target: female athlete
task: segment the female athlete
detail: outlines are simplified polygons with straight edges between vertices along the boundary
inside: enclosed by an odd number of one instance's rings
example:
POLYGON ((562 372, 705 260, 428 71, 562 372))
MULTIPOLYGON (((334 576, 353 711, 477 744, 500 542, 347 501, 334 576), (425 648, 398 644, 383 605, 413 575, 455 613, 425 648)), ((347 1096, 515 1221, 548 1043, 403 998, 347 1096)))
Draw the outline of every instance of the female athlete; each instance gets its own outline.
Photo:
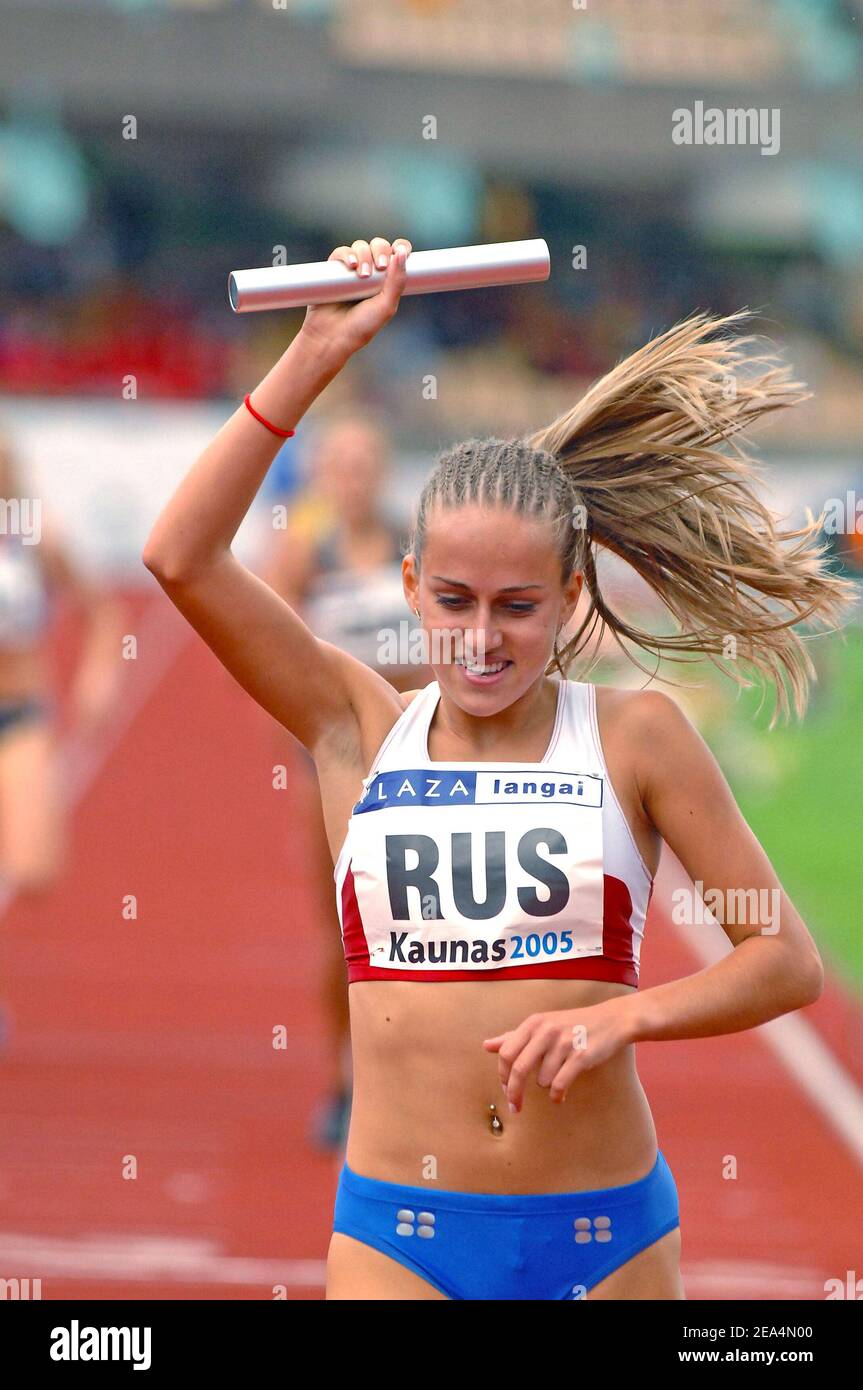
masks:
MULTIPOLYGON (((0 536, 0 901, 17 895, 19 914, 33 907, 57 885, 69 861, 68 815, 64 806, 58 732, 58 704, 53 687, 51 630, 60 599, 70 600, 84 621, 68 698, 68 730, 91 736, 107 716, 118 692, 117 652, 124 628, 123 606, 82 572, 41 498, 29 496, 12 442, 0 431, 0 497, 4 514, 0 536)), ((13 1024, 9 1006, 0 997, 0 1049, 12 1040, 13 1024)))
POLYGON ((0 496, 4 510, 0 541, 0 875, 9 891, 33 900, 52 889, 68 862, 68 840, 57 751, 58 703, 54 693, 50 642, 51 628, 60 599, 71 602, 83 621, 68 699, 68 728, 92 736, 108 715, 118 694, 117 652, 125 624, 124 606, 81 570, 42 498, 29 496, 12 442, 0 433, 0 496))
POLYGON ((742 681, 730 654, 775 683, 778 712, 802 712, 813 667, 795 625, 808 618, 835 626, 850 588, 826 571, 814 528, 784 533, 756 495, 752 463, 726 441, 754 419, 803 396, 785 372, 745 353, 732 319, 694 318, 654 340, 603 378, 570 412, 527 440, 474 439, 447 450, 424 488, 403 573, 405 596, 427 632, 435 681, 418 691, 399 695, 379 673, 314 637, 289 606, 234 558, 230 544, 281 443, 336 374, 398 311, 410 242, 377 237, 332 252, 361 276, 386 267, 381 292, 358 303, 310 307, 299 335, 202 454, 156 520, 142 558, 170 598, 247 692, 299 739, 315 760, 333 861, 348 974, 354 1062, 354 1104, 328 1259, 328 1299, 682 1299, 678 1195, 635 1068, 636 1042, 704 1037, 746 1029, 815 1001, 823 987, 820 954, 737 807, 715 760, 673 699, 657 691, 621 691, 560 678, 598 624, 649 652, 707 656, 742 681), (709 969, 638 992, 641 937, 663 840, 704 887, 734 949, 709 969), (611 611, 597 585, 595 547, 613 549, 650 584, 674 618, 678 631, 655 637, 611 611), (780 892, 780 928, 722 912, 726 895, 755 888, 780 892), (588 616, 560 647, 584 584, 590 599, 588 616))

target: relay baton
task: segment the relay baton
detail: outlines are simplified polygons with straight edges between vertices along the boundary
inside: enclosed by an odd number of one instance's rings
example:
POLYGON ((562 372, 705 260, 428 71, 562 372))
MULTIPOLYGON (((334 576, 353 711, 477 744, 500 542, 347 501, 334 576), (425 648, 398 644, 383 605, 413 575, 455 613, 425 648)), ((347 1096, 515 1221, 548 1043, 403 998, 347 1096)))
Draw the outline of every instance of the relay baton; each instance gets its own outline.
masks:
MULTIPOLYGON (((549 250, 545 239, 536 239, 413 252, 407 257, 404 295, 421 294, 541 281, 548 279, 550 271, 549 250)), ((383 285, 387 271, 372 267, 372 273, 361 280, 354 269, 339 261, 328 261, 238 270, 229 274, 228 287, 231 308, 238 313, 290 308, 363 299, 378 293, 383 285)))

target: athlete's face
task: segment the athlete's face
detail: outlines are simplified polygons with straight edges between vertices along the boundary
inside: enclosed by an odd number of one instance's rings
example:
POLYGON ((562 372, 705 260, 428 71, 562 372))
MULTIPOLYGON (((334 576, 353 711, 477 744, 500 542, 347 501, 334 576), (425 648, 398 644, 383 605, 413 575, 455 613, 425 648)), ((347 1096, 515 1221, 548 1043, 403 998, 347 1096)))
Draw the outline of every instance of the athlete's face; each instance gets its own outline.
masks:
POLYGON ((412 555, 405 557, 403 568, 406 596, 412 609, 418 607, 429 642, 430 663, 441 687, 467 714, 492 715, 519 699, 542 675, 552 655, 555 636, 572 615, 581 589, 582 574, 574 574, 564 584, 555 533, 548 521, 521 515, 509 509, 472 504, 435 511, 429 516, 419 575, 412 555))

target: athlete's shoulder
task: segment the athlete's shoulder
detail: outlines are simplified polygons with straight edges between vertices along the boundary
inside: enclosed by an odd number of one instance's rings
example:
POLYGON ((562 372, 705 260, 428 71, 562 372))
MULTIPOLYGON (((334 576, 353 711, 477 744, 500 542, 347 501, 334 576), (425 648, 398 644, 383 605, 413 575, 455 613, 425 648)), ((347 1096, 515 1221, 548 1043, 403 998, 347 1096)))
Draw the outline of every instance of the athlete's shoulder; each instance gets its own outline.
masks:
POLYGON ((403 703, 404 709, 407 709, 410 704, 419 696, 425 693, 429 687, 428 685, 418 689, 400 692, 400 697, 403 703))
POLYGON ((686 739, 697 736, 697 730, 688 713, 683 702, 670 693, 658 689, 625 692, 633 697, 629 709, 629 717, 644 736, 649 738, 654 735, 667 741, 686 739))
POLYGON ((700 736, 684 710, 673 696, 659 689, 637 690, 596 686, 597 715, 602 742, 607 754, 615 749, 630 771, 640 792, 656 780, 657 771, 668 772, 675 768, 682 776, 686 767, 706 749, 700 736))
POLYGON ((595 685, 597 708, 618 723, 624 723, 630 732, 666 731, 690 723, 678 701, 664 691, 657 689, 625 689, 602 685, 595 685))

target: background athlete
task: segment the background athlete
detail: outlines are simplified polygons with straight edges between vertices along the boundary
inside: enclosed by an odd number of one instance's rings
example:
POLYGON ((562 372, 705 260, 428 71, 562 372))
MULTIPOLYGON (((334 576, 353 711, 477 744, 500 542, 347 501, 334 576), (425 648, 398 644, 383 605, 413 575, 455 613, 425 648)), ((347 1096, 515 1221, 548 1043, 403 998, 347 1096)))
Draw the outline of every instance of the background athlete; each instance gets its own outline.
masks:
MULTIPOLYGON (((0 497, 8 507, 18 501, 21 523, 14 529, 10 510, 0 537, 0 879, 8 892, 31 902, 52 889, 67 864, 68 836, 58 761, 57 706, 51 648, 52 622, 61 599, 69 601, 84 620, 68 700, 69 729, 92 733, 108 713, 117 697, 120 672, 118 657, 123 626, 123 606, 84 575, 71 556, 42 500, 28 496, 11 441, 0 435, 0 497), (40 509, 27 511, 23 503, 37 501, 40 509)), ((0 1002, 0 1044, 9 1040, 13 1024, 7 1007, 0 1002)))
MULTIPOLYGON (((309 484, 291 508, 287 526, 276 533, 261 577, 306 621, 315 635, 344 648, 378 670, 397 690, 416 686, 424 677, 415 666, 381 664, 380 630, 390 630, 404 619, 401 572, 404 530, 387 511, 385 494, 392 444, 383 423, 354 404, 326 420, 312 452, 309 484)), ((320 929, 324 945, 322 990, 329 1047, 329 1088, 313 1121, 312 1139, 321 1147, 341 1154, 347 1137, 352 1083, 348 999, 338 917, 333 890, 333 864, 322 816, 315 766, 307 757, 299 765, 311 770, 304 830, 304 877, 311 899, 310 918, 320 929)))

